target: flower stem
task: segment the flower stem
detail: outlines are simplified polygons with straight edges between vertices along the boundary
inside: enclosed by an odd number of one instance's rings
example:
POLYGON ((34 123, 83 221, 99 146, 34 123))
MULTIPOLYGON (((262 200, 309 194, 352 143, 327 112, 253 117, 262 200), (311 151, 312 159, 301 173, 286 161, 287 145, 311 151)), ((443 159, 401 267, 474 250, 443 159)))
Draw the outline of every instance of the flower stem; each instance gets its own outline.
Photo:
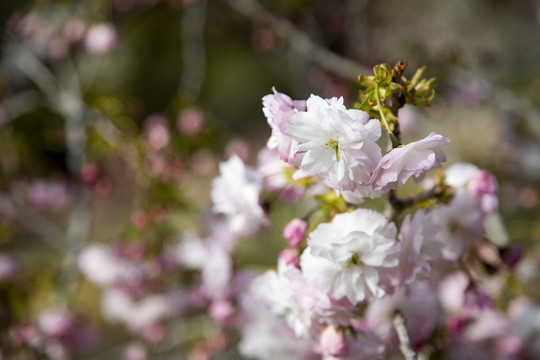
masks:
POLYGON ((366 97, 362 102, 359 107, 359 109, 363 109, 362 108, 369 100, 369 98, 370 100, 373 94, 373 91, 372 93, 366 94, 366 97))
POLYGON ((379 88, 379 84, 375 84, 375 95, 380 115, 384 126, 389 134, 390 137, 392 142, 393 148, 397 148, 400 144, 399 140, 397 138, 390 129, 383 110, 382 103, 380 97, 379 88))

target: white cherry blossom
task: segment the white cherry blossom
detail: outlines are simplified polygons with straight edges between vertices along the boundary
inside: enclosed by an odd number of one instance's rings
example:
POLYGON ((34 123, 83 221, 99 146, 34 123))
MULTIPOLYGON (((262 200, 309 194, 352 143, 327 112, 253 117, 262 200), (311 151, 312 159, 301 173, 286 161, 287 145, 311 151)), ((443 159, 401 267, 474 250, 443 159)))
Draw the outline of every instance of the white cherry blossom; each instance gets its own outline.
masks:
POLYGON ((334 299, 339 300, 345 298, 349 300, 352 304, 356 304, 368 298, 373 297, 377 298, 386 295, 380 280, 379 271, 398 266, 398 261, 394 256, 399 250, 399 245, 396 240, 397 229, 394 223, 389 223, 383 215, 375 211, 366 209, 358 209, 353 212, 336 215, 332 222, 320 224, 310 235, 308 239, 308 246, 302 255, 301 260, 302 271, 307 281, 329 295, 334 299))
POLYGON ((346 190, 353 191, 357 185, 367 185, 372 172, 381 158, 381 150, 375 142, 381 135, 381 128, 378 120, 369 119, 368 113, 360 110, 348 109, 343 105, 343 98, 326 100, 312 94, 306 103, 307 110, 294 113, 289 117, 287 135, 299 143, 294 149, 303 155, 299 169, 293 176, 297 179, 308 176, 317 176, 329 187, 342 191, 346 190))
POLYGON ((232 231, 241 236, 251 236, 258 230, 261 225, 268 225, 268 220, 263 210, 259 204, 259 196, 261 189, 261 180, 256 171, 251 168, 246 166, 238 156, 234 155, 227 161, 220 164, 220 176, 213 180, 211 193, 211 197, 214 204, 213 208, 214 212, 224 214, 228 217, 232 231))

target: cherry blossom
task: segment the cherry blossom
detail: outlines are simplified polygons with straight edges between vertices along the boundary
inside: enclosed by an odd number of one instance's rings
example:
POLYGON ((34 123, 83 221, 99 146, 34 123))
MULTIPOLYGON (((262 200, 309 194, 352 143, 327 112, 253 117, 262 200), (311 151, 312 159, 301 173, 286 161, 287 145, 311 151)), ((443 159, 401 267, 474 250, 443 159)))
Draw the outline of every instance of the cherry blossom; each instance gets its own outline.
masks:
POLYGON ((327 186, 341 191, 346 190, 353 191, 359 185, 367 185, 371 175, 381 157, 381 151, 376 142, 381 135, 381 128, 378 120, 370 119, 368 114, 360 110, 348 109, 343 105, 343 98, 328 101, 312 94, 306 103, 307 110, 294 113, 289 119, 287 135, 299 143, 295 148, 295 151, 302 153, 303 157, 299 169, 294 175, 295 179, 313 175, 319 177, 327 186))
POLYGON ((370 182, 375 189, 383 191, 385 193, 391 190, 395 190, 399 185, 403 186, 407 180, 412 176, 417 182, 423 179, 425 172, 435 168, 440 168, 446 160, 446 156, 440 147, 448 144, 449 140, 440 135, 431 132, 426 138, 394 149, 387 153, 380 161, 373 173, 370 182))
POLYGON ((372 210, 364 209, 358 209, 353 212, 336 215, 331 223, 320 224, 308 237, 308 246, 301 257, 301 263, 302 271, 307 281, 337 300, 347 298, 352 304, 356 304, 368 298, 385 296, 385 292, 380 283, 379 271, 386 268, 392 268, 398 266, 398 260, 392 257, 400 249, 396 240, 397 230, 395 224, 389 223, 383 215, 372 210))
POLYGON ((296 142, 288 136, 286 134, 288 130, 288 120, 291 115, 301 110, 305 110, 306 106, 306 101, 294 101, 287 95, 277 92, 275 88, 272 88, 274 94, 270 94, 263 97, 263 112, 267 119, 268 123, 272 130, 272 133, 266 146, 271 149, 276 149, 280 155, 280 159, 286 162, 291 162, 295 163, 299 160, 294 159, 296 142))
POLYGON ((213 180, 211 193, 211 197, 214 205, 213 210, 217 213, 225 214, 230 221, 231 230, 241 236, 251 236, 258 230, 260 226, 268 224, 268 220, 263 210, 259 204, 259 194, 261 190, 261 180, 255 170, 249 167, 245 166, 241 159, 234 155, 227 161, 220 164, 220 176, 213 180))
POLYGON ((400 281, 409 284, 415 281, 417 277, 424 276, 432 269, 429 260, 440 258, 443 245, 436 237, 437 232, 441 229, 434 223, 431 214, 424 211, 419 211, 413 215, 415 216, 407 215, 403 221, 400 228, 399 237, 401 241, 401 251, 399 256, 400 262, 399 271, 400 277, 400 281))

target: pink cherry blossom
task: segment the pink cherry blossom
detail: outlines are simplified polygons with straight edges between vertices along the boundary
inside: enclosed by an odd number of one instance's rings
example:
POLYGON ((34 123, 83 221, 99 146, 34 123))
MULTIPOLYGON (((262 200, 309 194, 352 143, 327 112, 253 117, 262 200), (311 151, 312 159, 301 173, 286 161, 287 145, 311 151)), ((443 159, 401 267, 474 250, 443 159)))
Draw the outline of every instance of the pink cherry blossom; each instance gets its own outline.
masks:
POLYGON ((274 94, 264 96, 262 100, 263 104, 263 112, 267 119, 268 123, 271 128, 272 133, 266 146, 271 149, 277 149, 280 159, 288 163, 292 162, 296 164, 297 160, 294 159, 295 152, 294 147, 298 144, 285 133, 288 131, 288 120, 290 116, 298 111, 302 111, 306 109, 305 101, 294 101, 287 95, 277 92, 275 88, 272 88, 274 94))
POLYGON ((441 167, 442 163, 446 161, 446 157, 440 147, 448 144, 449 139, 434 133, 432 133, 424 139, 393 149, 384 156, 379 163, 373 173, 370 181, 373 187, 386 193, 391 190, 395 190, 399 185, 403 186, 407 180, 412 176, 416 182, 422 180, 426 172, 432 169, 441 167))
POLYGON ((401 251, 399 256, 400 262, 399 271, 400 283, 405 283, 409 284, 415 281, 419 277, 426 274, 432 269, 429 260, 440 258, 443 245, 436 237, 437 232, 441 229, 434 222, 431 214, 423 211, 419 211, 413 215, 415 216, 407 215, 401 225, 399 236, 401 243, 401 251))

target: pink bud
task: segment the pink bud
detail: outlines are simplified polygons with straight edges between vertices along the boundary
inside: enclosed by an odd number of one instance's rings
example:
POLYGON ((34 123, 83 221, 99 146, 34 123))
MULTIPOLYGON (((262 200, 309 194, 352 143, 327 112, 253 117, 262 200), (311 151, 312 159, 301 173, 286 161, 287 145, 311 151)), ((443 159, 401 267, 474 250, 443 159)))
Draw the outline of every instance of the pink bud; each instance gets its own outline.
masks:
POLYGON ((293 266, 299 268, 300 266, 300 260, 298 254, 298 249, 286 248, 279 253, 278 260, 281 264, 282 263, 287 266, 293 266))
POLYGON ((209 313, 212 318, 220 325, 224 325, 228 324, 231 320, 235 313, 235 309, 232 303, 227 300, 222 299, 220 300, 216 300, 212 302, 209 308, 209 313))
POLYGON ((197 108, 188 108, 183 111, 180 115, 177 122, 178 130, 183 134, 189 137, 197 136, 202 130, 204 126, 205 121, 203 112, 197 108))
POLYGON ((170 140, 170 135, 166 118, 160 115, 152 115, 146 119, 144 124, 147 140, 149 147, 153 150, 159 151, 168 145, 170 140))
POLYGON ((139 343, 134 342, 129 344, 124 348, 123 356, 124 360, 147 360, 148 358, 147 350, 144 347, 144 346, 139 343))
POLYGON ((9 255, 1 254, 0 252, 0 283, 14 280, 17 276, 19 272, 19 264, 14 258, 9 255))
POLYGON ((86 164, 82 166, 81 175, 81 180, 84 184, 89 185, 94 185, 98 180, 100 173, 98 167, 94 164, 86 164))
POLYGON ((334 326, 330 325, 324 329, 320 335, 319 342, 320 350, 323 355, 330 356, 347 356, 348 350, 346 340, 344 334, 334 326))
POLYGON ((467 189, 472 193, 476 195, 482 195, 487 194, 492 195, 496 195, 498 191, 498 187, 496 179, 492 174, 485 170, 481 170, 474 174, 468 182, 467 185, 467 189))
POLYGON ((466 290, 464 297, 464 307, 466 312, 470 313, 474 313, 483 310, 488 309, 493 307, 492 301, 488 294, 481 290, 477 289, 466 290))
POLYGON ((283 231, 283 236, 287 241, 289 245, 293 248, 298 248, 302 243, 304 239, 306 233, 307 227, 307 222, 299 218, 294 218, 286 225, 283 231))
POLYGON ((450 334, 454 336, 459 336, 462 332, 470 322, 470 319, 467 317, 455 317, 450 319, 449 319, 447 323, 447 329, 450 334))
POLYGON ((523 257, 523 249, 517 246, 510 246, 499 249, 499 253, 500 255, 504 264, 510 268, 512 269, 520 262, 523 257))

